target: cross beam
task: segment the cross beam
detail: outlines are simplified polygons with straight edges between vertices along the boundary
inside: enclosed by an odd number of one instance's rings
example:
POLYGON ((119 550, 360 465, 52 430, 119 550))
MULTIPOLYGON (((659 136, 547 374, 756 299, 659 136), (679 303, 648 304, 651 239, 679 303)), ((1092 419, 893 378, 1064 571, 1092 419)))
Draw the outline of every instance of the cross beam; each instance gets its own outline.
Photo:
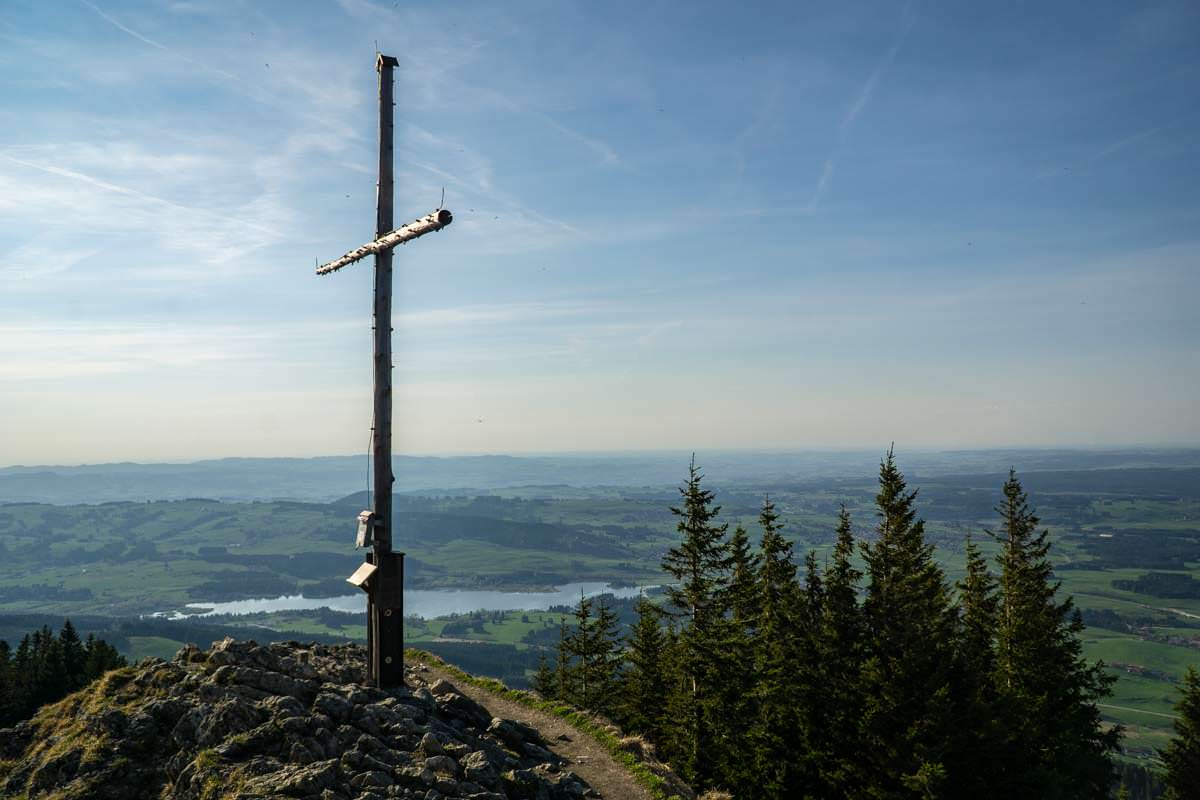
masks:
POLYGON ((374 508, 360 513, 357 546, 371 548, 358 570, 347 580, 367 592, 368 683, 385 688, 403 686, 403 552, 393 551, 392 494, 394 479, 391 454, 392 408, 391 362, 392 250, 397 246, 450 225, 453 218, 448 210, 440 209, 400 228, 393 229, 393 69, 399 64, 394 57, 379 55, 375 66, 379 74, 379 172, 375 239, 316 269, 318 275, 330 274, 369 255, 375 255, 374 312, 374 422, 372 430, 372 458, 374 470, 374 508))
POLYGON ((410 223, 387 233, 375 240, 350 251, 339 258, 320 266, 316 270, 317 275, 329 274, 371 255, 388 250, 431 232, 436 232, 450 224, 453 219, 451 212, 445 209, 439 209, 410 223))

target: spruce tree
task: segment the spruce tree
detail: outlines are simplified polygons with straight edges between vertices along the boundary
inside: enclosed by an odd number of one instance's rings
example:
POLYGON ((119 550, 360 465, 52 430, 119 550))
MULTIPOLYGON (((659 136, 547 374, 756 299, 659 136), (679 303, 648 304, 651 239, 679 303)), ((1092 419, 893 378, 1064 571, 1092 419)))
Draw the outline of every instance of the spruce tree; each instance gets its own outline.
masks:
POLYGON ((731 613, 732 620, 748 633, 752 630, 757 611, 757 576, 759 557, 752 552, 747 531, 739 524, 728 542, 731 565, 730 581, 727 592, 728 597, 727 604, 731 613))
POLYGON ((609 715, 614 711, 616 676, 621 661, 620 646, 617 636, 617 616, 607 605, 602 597, 596 600, 582 596, 575 610, 575 628, 561 639, 560 661, 565 659, 569 665, 566 669, 569 676, 566 691, 561 698, 578 707, 609 715))
POLYGON ((1001 745, 1003 733, 997 723, 997 705, 995 683, 997 617, 999 605, 996 580, 979 548, 968 535, 966 542, 966 568, 964 577, 958 584, 959 614, 958 656, 960 666, 956 705, 964 722, 955 738, 953 763, 955 770, 953 784, 958 792, 977 798, 1003 796, 996 793, 995 754, 1001 745))
POLYGON ((1160 754, 1166 770, 1165 781, 1168 788, 1167 797, 1171 800, 1194 800, 1200 797, 1200 672, 1190 665, 1183 679, 1182 695, 1175 708, 1176 718, 1174 725, 1176 736, 1160 754))
POLYGON ((613 716, 617 707, 617 680, 622 660, 622 649, 618 634, 618 616, 607 604, 602 595, 598 600, 596 614, 580 647, 581 670, 585 677, 584 682, 586 689, 581 696, 582 706, 608 716, 613 716))
POLYGON ((112 645, 89 634, 85 643, 84 675, 88 682, 97 678, 110 670, 127 666, 127 662, 112 645))
POLYGON ((663 611, 643 595, 636 604, 637 620, 632 629, 625 656, 627 665, 622 678, 622 723, 627 730, 644 735, 656 744, 663 741, 668 688, 666 666, 668 637, 662 626, 663 611))
POLYGON ((571 657, 568 647, 568 639, 569 631, 565 617, 560 617, 559 634, 556 653, 555 668, 555 681, 556 685, 555 694, 556 699, 565 702, 569 702, 569 698, 573 695, 573 687, 571 663, 571 657))
POLYGON ((545 699, 550 700, 557 699, 557 683, 555 671, 550 668, 544 649, 539 654, 538 666, 532 678, 531 683, 532 688, 545 699))
POLYGON ((0 728, 8 727, 17 720, 13 694, 13 674, 11 648, 6 640, 0 638, 0 728))
POLYGON ((33 636, 33 647, 32 698, 36 707, 55 701, 71 691, 68 679, 62 644, 48 626, 44 626, 33 636))
POLYGON ((713 505, 714 493, 701 487, 703 477, 692 459, 686 484, 679 490, 683 501, 682 508, 672 507, 670 512, 679 518, 677 528, 682 540, 663 556, 662 567, 677 583, 668 586, 666 592, 671 604, 684 621, 679 637, 679 663, 692 701, 683 709, 687 717, 677 721, 678 739, 682 745, 679 762, 675 765, 683 777, 699 789, 711 787, 714 777, 716 729, 722 722, 720 703, 722 683, 728 676, 724 670, 727 653, 723 651, 725 604, 731 561, 726 540, 727 524, 716 524, 721 507, 713 505))
POLYGON ((663 727, 661 738, 655 742, 660 758, 674 768, 677 773, 681 773, 681 767, 693 752, 693 730, 691 718, 694 707, 691 679, 685 668, 684 652, 679 632, 675 624, 668 618, 663 665, 663 670, 666 687, 663 727))
POLYGON ((66 619, 59 634, 65 668, 66 683, 71 692, 85 685, 88 680, 85 674, 86 654, 83 643, 70 620, 66 619))
POLYGON ((862 672, 865 700, 861 729, 863 758, 861 767, 866 797, 931 797, 941 794, 947 780, 947 758, 952 740, 955 618, 944 573, 932 557, 933 547, 924 537, 924 522, 916 517, 915 491, 908 491, 890 448, 880 467, 875 541, 862 547, 869 579, 863 609, 866 626, 865 660, 862 672))
POLYGON ((580 708, 588 708, 586 698, 590 697, 588 682, 589 676, 585 661, 593 623, 591 611, 593 600, 582 595, 574 613, 575 619, 574 626, 563 640, 564 653, 559 657, 566 660, 569 677, 567 690, 562 699, 580 708))
POLYGON ((831 712, 827 690, 829 682, 828 667, 823 660, 822 626, 826 595, 815 552, 810 550, 805 559, 805 577, 795 615, 795 648, 793 680, 798 704, 798 725, 791 735, 789 745, 796 762, 791 780, 796 785, 805 789, 804 796, 825 797, 838 793, 836 787, 824 786, 821 777, 822 765, 828 756, 826 748, 826 725, 831 712))
POLYGON ((23 719, 30 715, 37 705, 33 697, 33 650, 32 639, 29 634, 24 634, 13 654, 11 665, 10 706, 16 720, 23 719))
POLYGON ((767 499, 759 516, 761 533, 758 584, 758 611, 752 648, 756 681, 755 696, 758 720, 751 742, 755 756, 758 780, 757 790, 750 795, 772 800, 804 794, 796 736, 800 728, 799 695, 795 665, 799 635, 797 618, 800 605, 800 594, 791 545, 783 536, 774 505, 767 499))
POLYGON ((999 556, 1001 597, 998 609, 995 684, 1005 714, 1000 722, 1005 733, 1003 748, 996 753, 1001 774, 995 788, 1005 796, 1037 796, 1049 798, 1107 798, 1114 770, 1111 755, 1120 737, 1120 728, 1104 729, 1097 703, 1110 695, 1114 677, 1106 675, 1101 663, 1089 664, 1083 657, 1080 636, 1085 626, 1070 597, 1057 600, 1058 582, 1054 581, 1047 530, 1037 531, 1038 521, 1013 470, 1003 488, 1004 500, 997 510, 1001 517, 1001 530, 993 535, 1003 547, 999 556))
POLYGON ((990 572, 978 546, 968 537, 965 544, 966 568, 964 579, 958 583, 962 634, 959 641, 961 656, 976 693, 983 695, 989 694, 996 662, 995 643, 999 602, 996 579, 990 572))
POLYGON ((73 627, 68 620, 57 637, 47 625, 23 637, 14 653, 5 641, 0 641, 0 727, 5 727, 32 715, 39 706, 54 702, 84 686, 110 669, 127 665, 125 659, 109 644, 90 635, 86 646, 81 645, 73 627))
POLYGON ((839 514, 835 543, 831 559, 824 572, 825 600, 818 639, 825 680, 826 713, 818 772, 823 785, 834 788, 844 796, 857 796, 860 784, 858 767, 861 747, 858 736, 858 728, 863 702, 860 681, 863 641, 863 620, 858 601, 858 588, 863 573, 854 566, 855 541, 849 511, 842 505, 839 514))
POLYGON ((714 783, 733 792, 735 796, 749 796, 748 790, 758 785, 758 774, 754 751, 747 744, 757 724, 757 707, 755 698, 757 679, 752 660, 747 658, 752 651, 758 606, 757 570, 761 559, 751 551, 748 533, 739 524, 730 540, 731 573, 726 602, 729 612, 728 616, 717 623, 715 640, 719 639, 717 668, 725 677, 717 681, 719 713, 714 754, 714 783))
POLYGON ((729 581, 728 571, 733 563, 725 537, 728 525, 715 523, 721 508, 713 505, 714 492, 701 488, 703 477, 693 458, 685 485, 679 489, 683 502, 682 508, 671 507, 670 512, 678 518, 677 530, 681 536, 681 542, 669 550, 662 559, 662 568, 678 582, 666 588, 666 594, 672 605, 686 616, 691 627, 703 628, 724 614, 724 593, 729 581))

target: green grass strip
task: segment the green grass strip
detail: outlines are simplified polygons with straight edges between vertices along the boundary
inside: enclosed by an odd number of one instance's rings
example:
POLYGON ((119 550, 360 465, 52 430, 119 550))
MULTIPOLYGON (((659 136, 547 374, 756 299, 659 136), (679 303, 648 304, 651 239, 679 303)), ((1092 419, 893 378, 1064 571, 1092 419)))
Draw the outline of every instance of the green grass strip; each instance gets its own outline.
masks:
POLYGON ((539 699, 530 693, 511 689, 497 679, 474 676, 430 653, 409 648, 406 652, 406 658, 431 661, 460 680, 528 707, 555 715, 587 734, 608 751, 618 762, 622 763, 655 800, 672 800, 680 795, 669 794, 667 783, 632 755, 621 748, 619 740, 606 729, 575 708, 565 704, 539 699))

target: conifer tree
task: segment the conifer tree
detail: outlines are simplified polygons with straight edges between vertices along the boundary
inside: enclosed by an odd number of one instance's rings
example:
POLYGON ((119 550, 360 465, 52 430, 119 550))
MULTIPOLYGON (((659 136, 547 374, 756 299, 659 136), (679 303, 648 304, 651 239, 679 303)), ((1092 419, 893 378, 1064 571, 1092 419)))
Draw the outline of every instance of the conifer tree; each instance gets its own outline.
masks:
POLYGON ((678 729, 676 737, 683 747, 676 768, 694 786, 704 789, 713 785, 715 760, 712 756, 717 727, 722 723, 720 703, 727 655, 723 650, 725 604, 731 561, 726 540, 727 524, 716 524, 721 507, 713 505, 714 493, 701 487, 703 476, 692 458, 687 482, 679 490, 683 500, 682 508, 672 507, 670 512, 679 518, 677 528, 682 540, 663 556, 662 568, 678 582, 666 589, 670 603, 684 620, 679 636, 679 665, 692 700, 684 709, 686 717, 674 721, 678 729))
POLYGON ((13 673, 11 648, 6 640, 0 638, 0 728, 7 727, 17 719, 16 710, 13 706, 13 673))
POLYGON ((70 620, 66 619, 59 634, 59 639, 62 649, 67 685, 72 692, 89 682, 85 672, 86 653, 82 642, 70 620))
POLYGON ((826 714, 818 773, 823 785, 833 787, 846 796, 856 796, 860 784, 858 767, 861 745, 857 734, 863 701, 860 681, 863 641, 863 620, 858 601, 858 589, 862 574, 854 565, 855 542, 849 513, 843 504, 839 512, 835 543, 831 559, 824 572, 825 601, 820 626, 819 646, 825 682, 826 714))
POLYGON ((24 634, 13 654, 11 671, 12 681, 10 688, 10 706, 14 714, 13 721, 25 718, 38 705, 34 702, 32 682, 34 661, 32 639, 29 634, 24 634))
POLYGON ((742 526, 738 524, 729 542, 729 549, 731 564, 730 580, 727 592, 728 597, 727 604, 730 609, 732 620, 749 633, 757 615, 757 574, 760 558, 751 551, 748 534, 742 526))
POLYGON ((997 582, 979 548, 968 535, 966 542, 966 569, 964 577, 958 584, 960 629, 958 637, 959 679, 956 704, 965 723, 960 726, 954 744, 955 788, 963 794, 978 798, 994 796, 999 782, 994 770, 995 754, 1001 745, 1002 732, 997 723, 997 705, 995 683, 997 617, 1000 599, 997 592, 997 582))
POLYGON ((823 662, 822 624, 826 600, 825 589, 815 553, 810 550, 805 557, 805 577, 795 615, 796 635, 793 679, 798 705, 798 725, 791 737, 790 747, 795 754, 796 763, 792 780, 798 786, 805 787, 805 796, 824 797, 837 793, 837 788, 824 785, 821 778, 822 765, 828 755, 826 748, 826 724, 831 711, 827 691, 829 680, 827 665, 823 662))
POLYGON ((565 617, 560 617, 559 634, 556 653, 555 668, 555 698, 566 702, 573 693, 571 667, 567 641, 569 632, 565 617))
POLYGON ((33 636, 33 649, 34 653, 32 677, 32 701, 38 706, 53 702, 71 691, 72 687, 68 685, 67 674, 62 645, 48 626, 44 626, 33 636))
POLYGON ((11 651, 7 643, 0 641, 0 727, 4 727, 33 714, 39 706, 56 701, 111 669, 123 666, 127 663, 112 646, 89 635, 88 646, 82 646, 73 627, 67 621, 58 637, 46 626, 22 638, 15 652, 11 651), (78 666, 81 673, 71 673, 78 666))
POLYGON ((552 700, 557 697, 557 681, 555 671, 551 669, 543 649, 539 654, 538 666, 532 678, 531 683, 532 688, 545 699, 552 700))
POLYGON ((617 636, 617 616, 607 605, 602 596, 598 601, 582 596, 575 612, 575 628, 563 637, 560 658, 568 660, 567 692, 560 697, 573 705, 608 715, 612 715, 617 671, 621 662, 620 645, 617 636))
POLYGON ((666 684, 666 695, 663 728, 661 738, 655 741, 660 758, 673 766, 677 773, 681 773, 681 766, 693 753, 692 730, 690 723, 693 706, 692 683, 684 665, 684 656, 678 629, 669 616, 666 630, 665 653, 663 661, 663 671, 666 684))
POLYGON ((1052 798, 1107 798, 1113 773, 1111 755, 1120 737, 1120 728, 1103 729, 1097 703, 1110 694, 1114 678, 1105 674, 1100 663, 1090 664, 1083 658, 1080 637, 1084 624, 1070 597, 1059 602, 1049 552, 1048 530, 1037 531, 1038 521, 1015 474, 1012 470, 1003 488, 1004 500, 997 510, 1001 516, 1001 530, 993 535, 1003 547, 999 557, 1001 594, 997 620, 996 688, 1005 711, 1001 724, 1006 734, 1003 749, 997 753, 1002 777, 996 788, 1006 796, 1038 796, 1052 798))
POLYGON ((969 675, 975 684, 972 689, 983 696, 989 692, 988 687, 993 679, 996 659, 994 640, 997 632, 997 619, 999 600, 996 589, 997 583, 977 545, 968 537, 966 541, 966 571, 963 580, 958 584, 962 633, 959 643, 963 661, 969 675))
POLYGON ((597 611, 580 649, 581 668, 586 689, 581 695, 581 706, 612 717, 616 709, 618 675, 622 661, 622 648, 618 633, 618 617, 602 595, 597 602, 597 611))
POLYGON ((867 629, 863 682, 866 697, 861 728, 863 757, 861 767, 867 797, 930 797, 940 795, 947 781, 947 758, 952 740, 955 617, 944 574, 932 557, 933 546, 925 540, 923 520, 917 518, 914 503, 916 491, 909 491, 896 463, 890 448, 880 467, 875 541, 862 547, 869 579, 863 609, 867 629))
POLYGON ((592 633, 592 600, 581 595, 580 600, 574 612, 575 620, 574 627, 568 632, 563 640, 564 651, 560 656, 560 660, 566 660, 569 677, 567 689, 562 699, 578 707, 588 708, 585 698, 590 697, 588 682, 589 674, 586 668, 585 658, 592 633))
POLYGON ((1189 666, 1183 680, 1182 695, 1175 708, 1176 718, 1174 725, 1176 736, 1160 754, 1166 770, 1165 781, 1168 788, 1168 800, 1194 800, 1200 797, 1200 674, 1195 667, 1189 666))
POLYGON ((728 574, 732 562, 725 536, 728 524, 716 524, 721 506, 713 506, 714 492, 701 488, 703 477, 693 458, 685 485, 679 489, 683 502, 683 508, 671 507, 670 512, 679 518, 677 528, 682 540, 664 555, 661 567, 679 583, 667 587, 666 594, 672 605, 686 616, 690 626, 702 628, 723 615, 725 609, 722 603, 729 580, 728 574))
POLYGON ((795 668, 798 641, 797 614, 801 603, 791 543, 784 539, 774 505, 767 499, 759 517, 761 534, 758 585, 758 609, 753 647, 758 722, 751 741, 755 755, 758 778, 757 796, 770 800, 804 794, 798 761, 797 732, 800 726, 799 699, 795 668))
POLYGON ((93 634, 89 634, 85 643, 84 675, 89 682, 99 677, 109 670, 116 669, 127 665, 126 661, 113 646, 101 639, 97 639, 93 634))
POLYGON ((659 744, 663 739, 668 688, 667 663, 667 635, 662 626, 663 611, 643 595, 636 605, 637 618, 628 641, 626 656, 627 666, 622 679, 622 719, 625 729, 642 734, 659 744))
POLYGON ((747 657, 751 652, 758 608, 758 570, 760 558, 751 551, 747 532, 739 524, 729 542, 731 564, 730 577, 725 604, 729 610, 728 616, 718 621, 714 629, 717 658, 715 666, 722 677, 715 682, 719 695, 717 702, 719 709, 712 755, 715 784, 730 790, 737 796, 748 796, 748 790, 758 785, 758 776, 755 755, 747 743, 757 723, 756 687, 757 675, 747 657))

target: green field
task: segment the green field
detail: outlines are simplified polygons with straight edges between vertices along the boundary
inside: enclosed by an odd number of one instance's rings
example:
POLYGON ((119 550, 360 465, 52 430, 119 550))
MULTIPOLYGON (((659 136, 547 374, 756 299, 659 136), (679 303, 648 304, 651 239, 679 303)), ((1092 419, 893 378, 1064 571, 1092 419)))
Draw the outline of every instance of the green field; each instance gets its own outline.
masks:
POLYGON ((129 645, 127 651, 124 655, 132 662, 140 661, 145 658, 154 657, 169 660, 186 643, 162 637, 147 636, 129 637, 129 645))

